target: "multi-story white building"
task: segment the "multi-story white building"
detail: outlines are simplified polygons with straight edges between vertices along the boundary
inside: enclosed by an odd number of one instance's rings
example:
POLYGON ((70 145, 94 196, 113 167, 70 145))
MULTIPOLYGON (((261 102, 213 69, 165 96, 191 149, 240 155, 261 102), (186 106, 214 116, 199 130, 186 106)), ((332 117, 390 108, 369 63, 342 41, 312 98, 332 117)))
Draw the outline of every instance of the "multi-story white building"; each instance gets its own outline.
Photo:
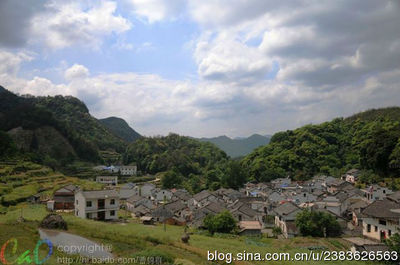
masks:
POLYGON ((400 204, 394 201, 387 199, 377 200, 368 206, 362 211, 363 235, 364 236, 374 240, 381 241, 388 238, 396 233, 400 233, 400 204))
POLYGON ((119 169, 120 175, 133 176, 137 174, 137 166, 135 165, 133 166, 120 166, 119 169))
POLYGON ((75 215, 82 218, 101 220, 114 220, 118 218, 119 202, 119 195, 117 191, 113 190, 105 190, 83 191, 79 190, 75 195, 75 215))

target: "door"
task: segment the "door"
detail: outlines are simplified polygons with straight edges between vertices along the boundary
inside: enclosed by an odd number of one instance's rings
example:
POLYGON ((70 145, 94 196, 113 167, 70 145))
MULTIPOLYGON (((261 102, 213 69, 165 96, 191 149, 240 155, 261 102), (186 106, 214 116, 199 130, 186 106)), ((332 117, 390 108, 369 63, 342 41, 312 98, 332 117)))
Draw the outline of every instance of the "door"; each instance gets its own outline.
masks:
POLYGON ((105 211, 102 211, 100 212, 97 213, 98 220, 105 220, 105 211))

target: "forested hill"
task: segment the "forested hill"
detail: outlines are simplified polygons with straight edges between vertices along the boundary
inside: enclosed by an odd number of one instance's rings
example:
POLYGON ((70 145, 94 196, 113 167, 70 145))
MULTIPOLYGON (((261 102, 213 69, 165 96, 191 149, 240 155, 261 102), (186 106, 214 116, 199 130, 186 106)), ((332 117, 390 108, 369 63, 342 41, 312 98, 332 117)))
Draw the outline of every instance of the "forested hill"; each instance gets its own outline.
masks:
POLYGON ((155 174, 162 171, 162 185, 166 188, 178 188, 183 187, 194 193, 198 192, 203 189, 216 189, 221 186, 235 188, 239 188, 245 183, 247 175, 243 171, 238 162, 229 160, 228 155, 213 144, 199 141, 189 137, 181 136, 174 134, 169 134, 168 136, 160 137, 142 137, 130 144, 124 156, 124 163, 128 164, 132 162, 136 162, 141 171, 155 174))
POLYGON ((345 119, 339 118, 317 125, 307 125, 297 129, 277 133, 273 135, 269 144, 257 149, 242 160, 242 165, 249 173, 251 178, 260 181, 266 181, 288 175, 296 179, 307 179, 318 173, 339 176, 350 168, 363 169, 362 178, 364 182, 373 182, 386 177, 400 177, 400 107, 390 107, 390 108, 374 109, 354 115, 345 119))
POLYGON ((211 138, 200 138, 199 140, 201 141, 213 143, 227 153, 230 157, 235 158, 239 157, 244 156, 252 152, 257 147, 265 145, 269 143, 270 137, 264 136, 258 134, 254 134, 249 137, 237 139, 233 139, 226 136, 222 136, 211 138))
POLYGON ((70 96, 41 97, 25 96, 18 96, 1 87, 0 90, 0 131, 3 131, 2 135, 6 138, 5 131, 13 141, 15 146, 21 154, 33 154, 33 158, 39 162, 47 162, 43 160, 51 160, 65 164, 77 159, 86 161, 101 162, 99 151, 104 150, 114 151, 122 153, 125 149, 127 143, 122 139, 112 133, 95 118, 91 116, 85 104, 78 99, 70 96))
POLYGON ((102 124, 110 130, 113 134, 118 136, 128 142, 132 142, 136 140, 141 137, 141 135, 131 128, 126 121, 120 118, 116 117, 107 117, 109 118, 99 119, 99 120, 102 124))

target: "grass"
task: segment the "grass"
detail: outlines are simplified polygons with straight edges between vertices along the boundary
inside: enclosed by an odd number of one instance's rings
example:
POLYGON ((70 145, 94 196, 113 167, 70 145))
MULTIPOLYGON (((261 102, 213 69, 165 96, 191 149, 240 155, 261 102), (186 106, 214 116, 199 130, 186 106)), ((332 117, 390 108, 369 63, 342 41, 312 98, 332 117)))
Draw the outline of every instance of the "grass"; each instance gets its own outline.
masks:
MULTIPOLYGON (((207 264, 207 250, 213 251, 234 253, 253 252, 263 253, 287 252, 292 253, 308 251, 308 247, 323 247, 330 250, 349 250, 349 243, 339 238, 332 239, 300 237, 291 239, 251 238, 238 236, 230 237, 212 237, 200 234, 192 234, 189 245, 183 244, 180 239, 183 233, 183 227, 166 225, 166 232, 162 225, 152 226, 146 226, 134 221, 124 224, 107 223, 77 218, 71 214, 63 214, 64 219, 68 222, 69 232, 80 235, 100 243, 112 245, 114 254, 120 257, 148 256, 157 255, 174 258, 176 263, 185 264, 207 264)), ((21 205, 9 209, 6 215, 0 215, 1 231, 7 231, 7 236, 0 237, 3 243, 11 235, 9 231, 21 213, 23 207, 23 217, 29 222, 16 225, 19 229, 31 231, 31 239, 37 239, 36 230, 38 223, 47 213, 44 206, 21 205)), ((369 264, 364 262, 337 261, 317 262, 291 262, 295 264, 369 264)), ((243 262, 235 264, 289 264, 283 260, 279 262, 243 262)), ((31 247, 33 243, 26 238, 19 243, 26 248, 31 247)))
POLYGON ((65 185, 70 184, 78 185, 87 190, 99 189, 103 187, 101 184, 91 181, 74 177, 68 177, 58 172, 55 172, 49 168, 30 162, 20 161, 12 165, 0 162, 0 201, 3 206, 15 205, 24 201, 31 196, 36 194, 39 192, 45 197, 49 197, 55 190, 65 185))

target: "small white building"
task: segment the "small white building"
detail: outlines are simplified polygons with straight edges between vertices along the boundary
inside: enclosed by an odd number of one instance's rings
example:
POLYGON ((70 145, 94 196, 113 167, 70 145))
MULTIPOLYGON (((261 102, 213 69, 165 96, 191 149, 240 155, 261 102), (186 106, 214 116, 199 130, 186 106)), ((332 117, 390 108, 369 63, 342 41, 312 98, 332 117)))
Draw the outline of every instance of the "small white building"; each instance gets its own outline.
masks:
POLYGON ((119 169, 120 175, 128 176, 132 176, 137 175, 137 166, 135 165, 131 166, 120 166, 119 169))
POLYGON ((119 201, 119 195, 117 191, 113 190, 105 190, 83 191, 79 190, 75 195, 75 215, 81 218, 93 219, 100 220, 113 220, 118 219, 119 201))
POLYGON ((377 200, 365 208, 362 212, 363 236, 367 237, 374 240, 379 241, 390 238, 394 233, 399 233, 400 229, 399 221, 400 219, 400 204, 394 201, 387 199, 377 200))
POLYGON ((97 176, 96 178, 96 182, 98 183, 114 186, 118 185, 118 176, 97 176))
POLYGON ((354 183, 358 181, 358 178, 360 174, 360 171, 357 169, 352 169, 348 171, 347 171, 344 177, 344 178, 347 182, 354 183))

